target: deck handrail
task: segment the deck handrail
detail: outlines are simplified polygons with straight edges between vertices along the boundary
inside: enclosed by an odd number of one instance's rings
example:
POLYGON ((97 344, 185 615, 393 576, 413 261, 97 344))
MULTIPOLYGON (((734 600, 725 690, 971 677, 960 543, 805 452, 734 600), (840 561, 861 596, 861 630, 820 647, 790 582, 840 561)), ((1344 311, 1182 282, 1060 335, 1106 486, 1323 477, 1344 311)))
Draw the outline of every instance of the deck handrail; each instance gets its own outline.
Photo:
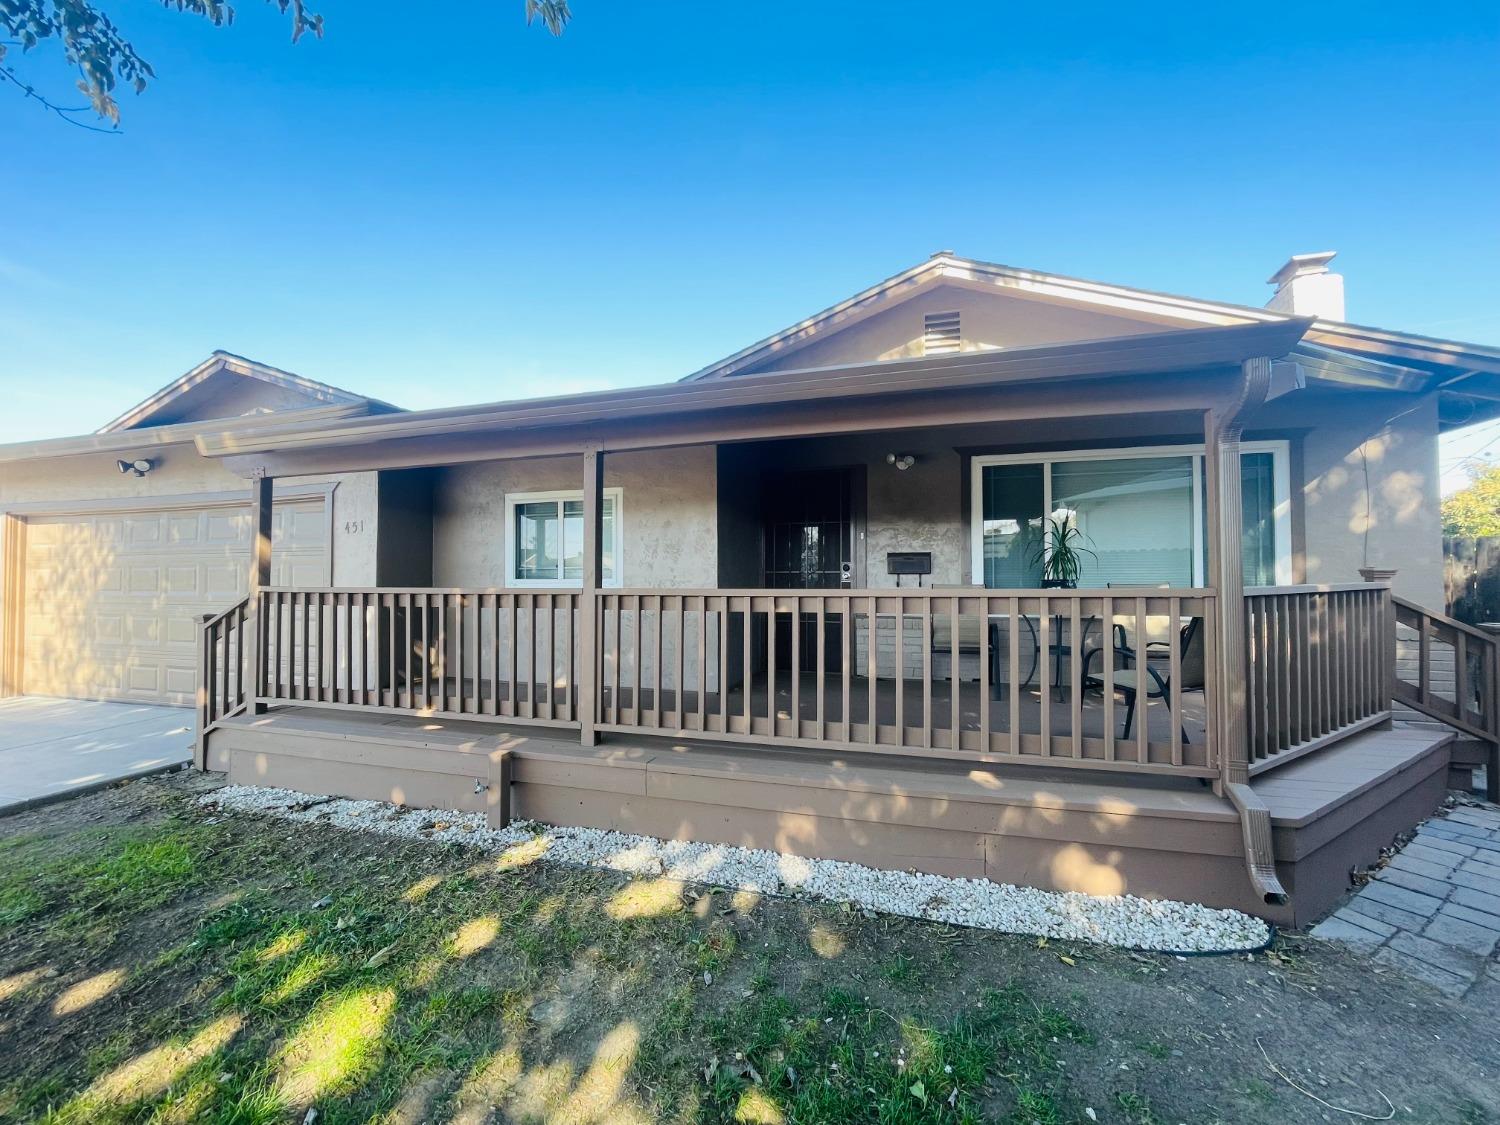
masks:
MULTIPOLYGON (((1222 765, 1217 708, 1229 704, 1217 679, 1217 595, 1212 588, 988 589, 976 586, 814 590, 754 588, 604 588, 595 595, 597 652, 581 652, 582 588, 267 586, 258 591, 259 702, 472 718, 579 728, 583 660, 593 661, 593 714, 599 731, 665 734, 748 743, 1219 778, 1222 765)), ((1375 583, 1247 588, 1247 755, 1254 773, 1385 720, 1392 661, 1381 638, 1395 614, 1389 588, 1375 583)), ((224 672, 249 610, 244 602, 204 622, 203 729, 243 707, 251 677, 244 670, 226 696, 224 672)))
POLYGON ((250 598, 246 596, 218 613, 201 616, 198 623, 199 668, 195 712, 195 765, 206 769, 206 737, 218 724, 245 710, 249 702, 248 664, 245 651, 246 622, 251 613, 250 598))
POLYGON ((1403 598, 1392 598, 1395 625, 1415 632, 1415 637, 1396 635, 1392 640, 1406 655, 1393 660, 1390 691, 1396 701, 1488 745, 1487 796, 1490 801, 1500 801, 1500 638, 1403 598), (1451 663, 1451 698, 1443 692, 1448 686, 1446 673, 1451 663), (1415 679, 1407 679, 1403 672, 1414 669, 1415 679))

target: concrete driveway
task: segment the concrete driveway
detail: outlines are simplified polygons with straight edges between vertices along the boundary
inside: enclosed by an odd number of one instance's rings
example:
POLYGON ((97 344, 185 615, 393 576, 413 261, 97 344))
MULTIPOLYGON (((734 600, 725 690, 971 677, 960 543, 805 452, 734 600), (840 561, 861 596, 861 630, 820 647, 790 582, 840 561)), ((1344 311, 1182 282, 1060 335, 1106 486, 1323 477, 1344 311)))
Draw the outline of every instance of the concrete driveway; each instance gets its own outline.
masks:
POLYGON ((17 697, 0 701, 0 815, 190 760, 192 747, 192 711, 184 708, 35 697, 17 697))

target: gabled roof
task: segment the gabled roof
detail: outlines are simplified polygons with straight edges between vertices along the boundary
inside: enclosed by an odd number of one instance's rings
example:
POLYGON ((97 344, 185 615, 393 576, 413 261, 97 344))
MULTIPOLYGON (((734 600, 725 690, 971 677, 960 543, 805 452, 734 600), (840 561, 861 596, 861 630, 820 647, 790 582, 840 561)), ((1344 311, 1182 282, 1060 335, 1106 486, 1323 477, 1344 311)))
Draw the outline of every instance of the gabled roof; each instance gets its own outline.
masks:
POLYGON ((191 445, 203 432, 251 434, 264 427, 304 423, 327 423, 341 419, 366 416, 372 413, 367 402, 356 402, 317 406, 303 410, 284 410, 251 414, 239 417, 177 423, 67 437, 33 440, 0 445, 0 463, 77 456, 128 454, 138 456, 173 445, 191 445))
MULTIPOLYGON (((1094 306, 1103 311, 1166 321, 1182 327, 1281 322, 1296 319, 1288 314, 1225 302, 1209 301, 969 259, 946 250, 682 379, 686 382, 718 379, 739 374, 782 354, 788 353, 831 331, 847 327, 913 297, 939 283, 1094 306)), ((1460 367, 1471 371, 1500 374, 1500 349, 1332 321, 1316 320, 1306 334, 1308 342, 1379 359, 1388 364, 1414 364, 1426 370, 1460 367)))
POLYGON ((791 433, 813 433, 802 414, 821 404, 836 406, 841 427, 858 420, 856 403, 881 398, 895 400, 1020 386, 1236 368, 1245 358, 1283 356, 1295 347, 1310 323, 1306 318, 1277 318, 1274 323, 1171 330, 1113 338, 762 373, 697 385, 684 382, 316 423, 268 424, 249 433, 201 433, 196 441, 199 452, 209 457, 247 459, 272 454, 317 456, 340 447, 401 447, 382 467, 532 455, 521 451, 534 431, 551 431, 546 438, 571 448, 577 440, 616 450, 702 442, 775 408, 799 416, 791 433), (418 442, 444 442, 447 454, 430 454, 418 442), (684 419, 697 419, 698 429, 679 424, 684 419), (458 452, 471 446, 476 454, 458 452))
POLYGON ((98 430, 98 434, 110 434, 152 425, 151 420, 188 392, 208 381, 226 374, 257 380, 281 388, 297 392, 315 402, 335 406, 366 406, 369 413, 384 413, 399 410, 391 405, 218 349, 206 360, 98 430))

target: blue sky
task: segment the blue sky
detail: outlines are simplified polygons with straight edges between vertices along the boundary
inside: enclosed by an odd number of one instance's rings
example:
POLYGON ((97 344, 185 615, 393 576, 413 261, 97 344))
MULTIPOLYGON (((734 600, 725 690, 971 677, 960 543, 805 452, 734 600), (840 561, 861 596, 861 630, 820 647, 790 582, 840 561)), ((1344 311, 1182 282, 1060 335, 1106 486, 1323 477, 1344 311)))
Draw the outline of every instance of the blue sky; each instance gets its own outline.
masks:
MULTIPOLYGON (((217 29, 138 0, 103 0, 161 77, 144 97, 125 95, 122 137, 75 131, 0 91, 0 388, 0 442, 90 431, 220 347, 414 408, 673 379, 944 248, 981 259, 1256 305, 1270 297, 1264 280, 1291 252, 1338 249, 1353 321, 1500 345, 1500 9, 1489 3, 1185 6, 877 3, 646 5, 576 0, 574 23, 559 41, 522 22, 522 1, 432 7, 441 23, 419 24, 423 5, 325 0, 326 39, 289 45, 286 22, 268 5, 242 0, 234 28, 217 29)), ((47 46, 17 65, 66 99, 70 79, 47 46)), ((1448 453, 1500 452, 1497 426, 1448 453)))

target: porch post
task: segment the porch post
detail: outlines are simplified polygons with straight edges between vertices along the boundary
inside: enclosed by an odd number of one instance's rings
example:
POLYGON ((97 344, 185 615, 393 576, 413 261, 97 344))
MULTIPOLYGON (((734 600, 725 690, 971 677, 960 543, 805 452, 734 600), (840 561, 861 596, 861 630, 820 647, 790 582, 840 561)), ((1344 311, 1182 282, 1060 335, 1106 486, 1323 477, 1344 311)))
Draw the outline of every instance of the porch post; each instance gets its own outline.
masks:
POLYGON ((247 587, 249 603, 242 643, 245 649, 240 658, 248 670, 249 697, 248 708, 250 715, 263 714, 266 709, 262 701, 264 662, 261 656, 262 627, 259 617, 259 596, 261 589, 270 584, 273 501, 273 477, 259 476, 251 480, 251 553, 247 587))
POLYGON ((1217 746, 1219 757, 1220 785, 1249 782, 1248 740, 1246 714, 1246 679, 1248 670, 1244 621, 1245 607, 1242 561, 1242 498, 1239 486, 1240 430, 1238 420, 1217 410, 1205 411, 1205 483, 1208 577, 1217 592, 1217 746))
POLYGON ((584 450, 583 513, 584 525, 582 590, 579 605, 578 679, 574 686, 582 746, 592 746, 597 743, 598 681, 599 656, 598 651, 599 592, 602 567, 602 540, 604 457, 603 450, 596 446, 584 450))
POLYGON ((1217 677, 1215 731, 1220 774, 1214 789, 1232 803, 1240 816, 1247 873, 1256 892, 1268 903, 1286 902, 1287 895, 1276 872, 1270 810, 1249 784, 1249 752, 1246 715, 1248 667, 1242 558, 1242 512, 1240 444, 1244 417, 1265 399, 1270 381, 1270 358, 1259 357, 1243 361, 1237 398, 1204 413, 1205 460, 1209 577, 1216 590, 1218 633, 1216 666, 1210 671, 1217 677))

